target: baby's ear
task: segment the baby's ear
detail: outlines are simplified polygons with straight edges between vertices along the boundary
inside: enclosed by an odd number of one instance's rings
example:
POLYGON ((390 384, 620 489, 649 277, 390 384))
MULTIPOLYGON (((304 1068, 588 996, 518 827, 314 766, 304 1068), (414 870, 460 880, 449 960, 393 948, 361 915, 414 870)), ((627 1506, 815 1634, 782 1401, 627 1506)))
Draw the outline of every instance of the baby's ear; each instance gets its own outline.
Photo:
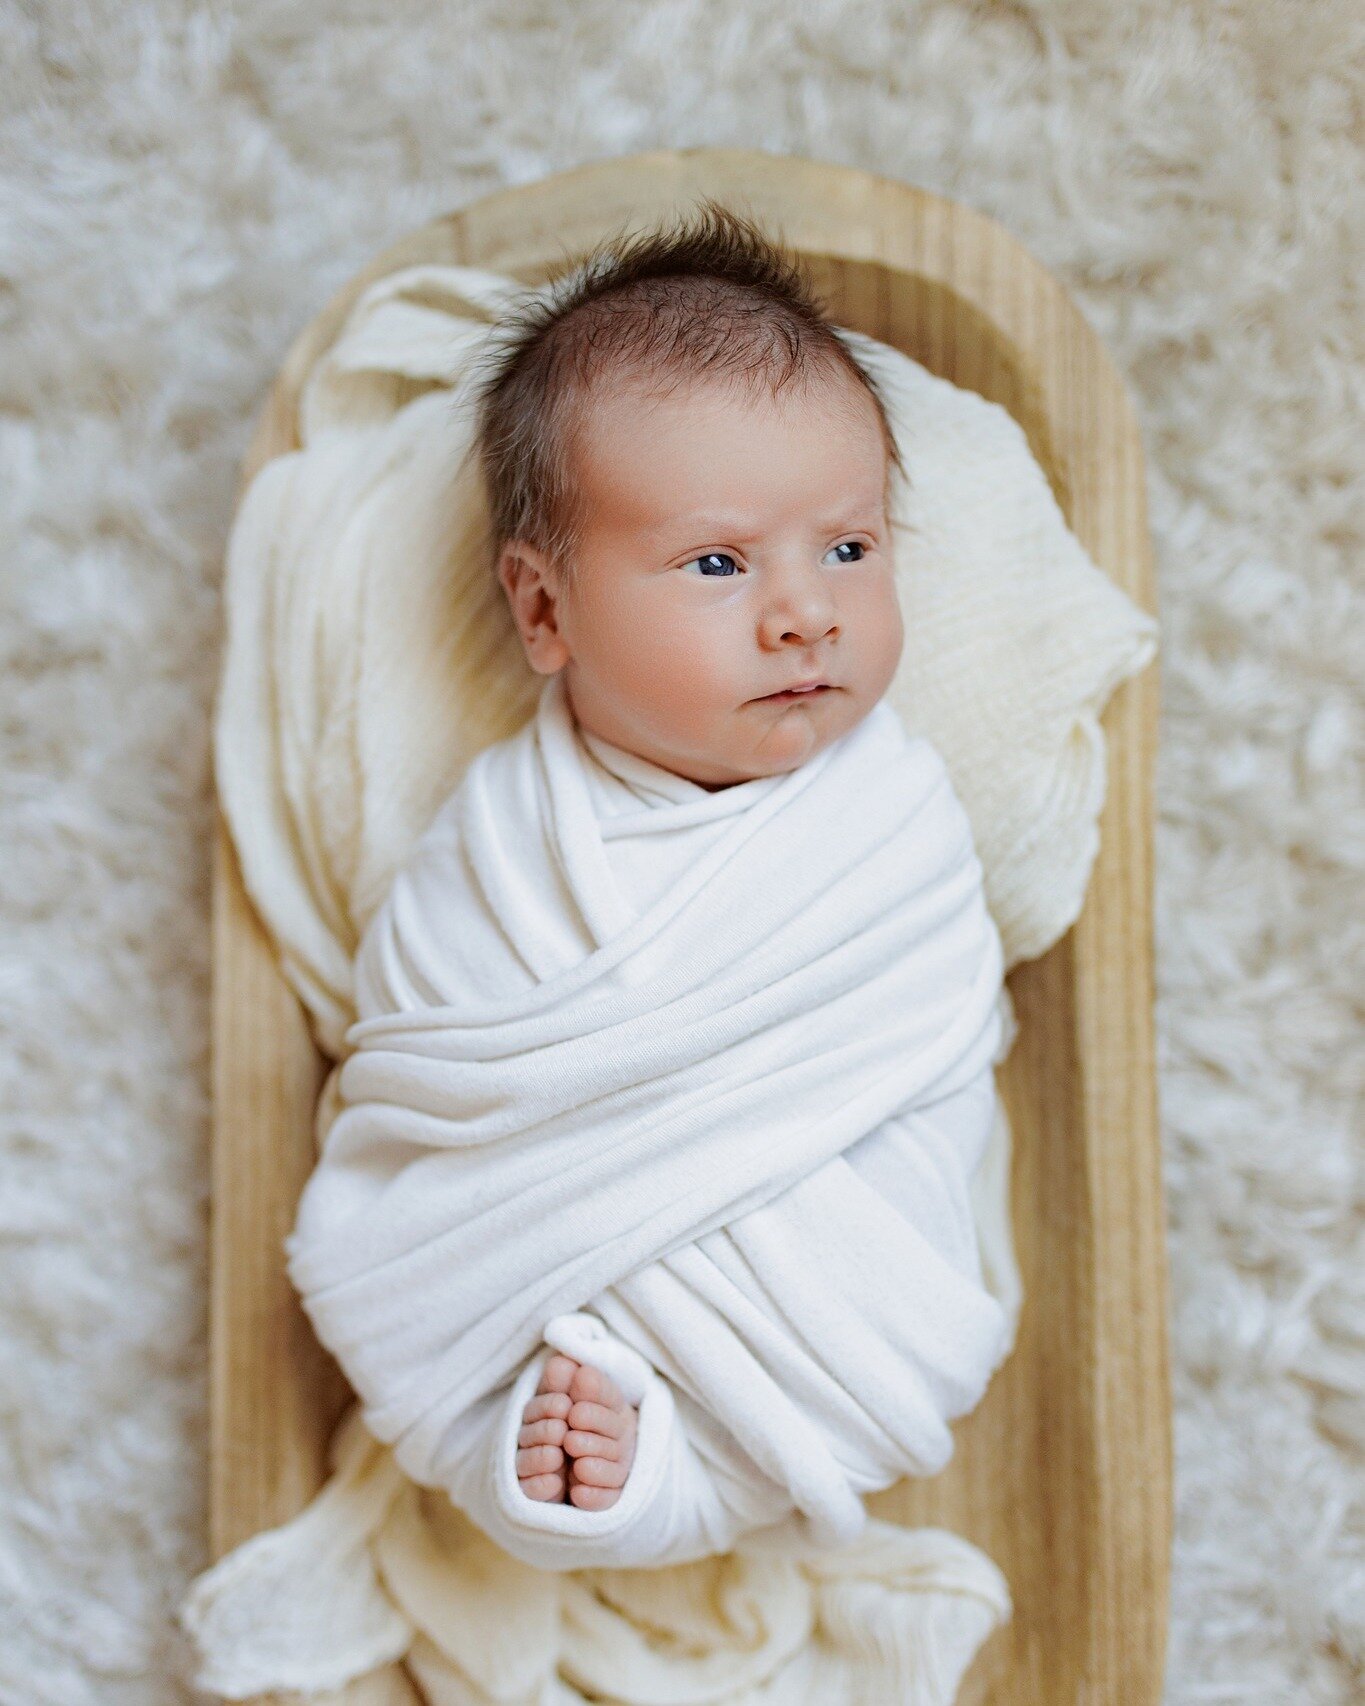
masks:
POLYGON ((496 570, 529 663, 538 673, 554 674, 570 655, 559 630, 556 592, 557 582, 547 555, 538 548, 520 540, 509 540, 500 549, 496 570))

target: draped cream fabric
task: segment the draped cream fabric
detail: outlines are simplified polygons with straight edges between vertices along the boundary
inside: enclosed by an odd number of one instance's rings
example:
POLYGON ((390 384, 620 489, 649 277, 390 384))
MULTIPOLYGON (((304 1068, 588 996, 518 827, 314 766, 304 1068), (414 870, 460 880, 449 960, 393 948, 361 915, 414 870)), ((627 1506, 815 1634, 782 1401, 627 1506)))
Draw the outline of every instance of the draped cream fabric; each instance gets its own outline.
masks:
MULTIPOLYGON (((397 271, 368 288, 303 389, 298 450, 270 461, 244 494, 229 545, 226 590, 227 638, 215 726, 216 779, 249 889, 325 1052, 340 1065, 354 1018, 353 956, 395 873, 477 752, 526 725, 542 683, 526 668, 501 592, 484 565, 486 518, 460 382, 502 307, 525 294, 515 282, 473 269, 431 265, 397 271)), ((947 1702, 981 1640, 1010 1609, 1006 1583, 978 1550, 938 1529, 907 1532, 874 1522, 854 1547, 808 1554, 798 1533, 776 1530, 777 1544, 656 1570, 542 1573, 499 1550, 440 1493, 413 1485, 352 1411, 332 1442, 333 1478, 299 1519, 251 1540, 196 1580, 181 1615, 202 1652, 201 1684, 238 1699, 272 1688, 340 1689, 354 1702, 416 1699, 397 1657, 431 1702, 762 1699, 832 1703, 855 1697, 947 1702)), ((1096 848, 1105 754, 1098 716, 1114 687, 1154 655, 1156 625, 1094 567, 1068 528, 1017 424, 999 407, 937 378, 899 352, 849 331, 849 341, 882 381, 912 481, 894 541, 907 644, 888 702, 941 753, 970 822, 1007 967, 1046 950, 1078 915, 1096 848)), ((998 1105, 991 1144, 973 1186, 985 1281, 1013 1324, 1020 1303, 1007 1217, 1009 1133, 998 1105)), ((318 1104, 320 1143, 339 1108, 336 1066, 318 1104)))

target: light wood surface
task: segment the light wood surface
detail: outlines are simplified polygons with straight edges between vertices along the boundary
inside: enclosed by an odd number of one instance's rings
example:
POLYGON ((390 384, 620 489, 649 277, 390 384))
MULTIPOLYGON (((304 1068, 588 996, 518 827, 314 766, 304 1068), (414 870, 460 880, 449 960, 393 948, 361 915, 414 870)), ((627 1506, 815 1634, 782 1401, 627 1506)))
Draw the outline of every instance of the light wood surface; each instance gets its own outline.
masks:
MULTIPOLYGON (((1021 1031, 1001 1078, 1015 1133, 1014 1218, 1025 1296, 1019 1344, 976 1412, 956 1425, 956 1458, 938 1478, 902 1483, 868 1501, 875 1515, 944 1525, 984 1547, 1010 1580, 1016 1616, 987 1643, 964 1683, 963 1706, 1147 1706, 1160 1700, 1168 1606, 1172 1498, 1165 1232, 1154 1065, 1151 901, 1152 783, 1159 681, 1155 665, 1121 687, 1107 708, 1108 782, 1098 859, 1081 919, 1050 953, 1010 977, 1021 1031)), ((262 414, 242 477, 294 444, 297 388, 366 284, 399 266, 424 261, 477 265, 533 282, 624 221, 640 225, 709 193, 759 218, 804 255, 837 320, 896 345, 938 374, 1002 404, 1019 420, 1074 532, 1100 566, 1144 608, 1155 609, 1141 445, 1130 401, 1106 350, 1059 282, 995 221, 916 187, 851 169, 752 151, 697 149, 651 153, 594 165, 487 197, 410 235, 382 254, 334 298, 294 342, 262 414)), ((211 1546, 214 1556, 294 1514, 322 1482, 329 1433, 350 1398, 344 1378, 315 1341, 285 1276, 281 1243, 314 1156, 312 1114, 323 1070, 297 1001, 279 976, 219 815, 213 905, 213 1207, 211 1267, 211 1546)))

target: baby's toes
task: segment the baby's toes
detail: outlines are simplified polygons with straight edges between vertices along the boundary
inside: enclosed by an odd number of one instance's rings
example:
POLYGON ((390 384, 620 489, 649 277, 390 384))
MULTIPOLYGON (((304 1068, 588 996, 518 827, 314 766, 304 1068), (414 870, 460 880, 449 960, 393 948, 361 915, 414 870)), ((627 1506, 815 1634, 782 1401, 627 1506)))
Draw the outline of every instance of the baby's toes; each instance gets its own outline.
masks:
POLYGON ((541 1501, 563 1501, 566 1483, 564 1452, 558 1445, 534 1444, 519 1448, 516 1454, 516 1470, 523 1492, 530 1498, 541 1501))
MULTIPOLYGON (((625 1433, 616 1437, 572 1429, 565 1434, 565 1450, 569 1460, 568 1493, 570 1502, 582 1509, 606 1510, 615 1504, 628 1477, 633 1459, 635 1444, 634 1413, 632 1409, 625 1433)), ((620 1420, 613 1414, 613 1422, 620 1420)))
POLYGON ((574 1482, 570 1488, 569 1496, 571 1504, 580 1509, 599 1511, 612 1508, 620 1498, 619 1490, 600 1489, 574 1482))
MULTIPOLYGON (((532 1396, 527 1402, 523 1411, 523 1424, 528 1425, 544 1420, 555 1420, 564 1426, 571 1407, 571 1401, 566 1392, 541 1392, 532 1396)), ((562 1434, 545 1436, 552 1443, 562 1443, 562 1434)))
POLYGON ((561 1473, 532 1476, 519 1479, 519 1484, 524 1495, 537 1502, 564 1503, 566 1477, 561 1473))
POLYGON ((618 1491, 624 1484, 628 1473, 628 1465, 617 1459, 605 1456, 585 1455, 573 1459, 573 1484, 618 1491))
POLYGON ((614 1416, 612 1422, 583 1428, 571 1427, 566 1430, 562 1441, 564 1449, 569 1456, 576 1459, 586 1456, 599 1457, 628 1464, 633 1447, 633 1430, 604 1432, 609 1425, 615 1430, 619 1425, 614 1416))
POLYGON ((590 1510, 607 1510, 619 1500, 627 1471, 626 1466, 598 1457, 581 1457, 572 1461, 569 1479, 569 1501, 579 1508, 590 1510))
POLYGON ((632 1453, 637 1424, 637 1410, 632 1406, 613 1407, 579 1400, 569 1409, 567 1417, 568 1426, 563 1441, 565 1449, 571 1456, 595 1455, 629 1464, 632 1453))
POLYGON ((620 1408, 623 1404, 623 1397, 617 1384, 601 1369, 586 1363, 577 1366, 576 1371, 567 1387, 563 1388, 574 1402, 592 1403, 611 1408, 620 1408))
POLYGON ((573 1359, 562 1353, 557 1353, 548 1359, 542 1373, 538 1388, 538 1393, 568 1393, 581 1366, 573 1359))
POLYGON ((562 1449, 568 1425, 563 1419, 553 1416, 539 1416, 531 1414, 532 1405, 528 1405, 519 1431, 517 1443, 519 1447, 531 1447, 546 1446, 562 1449))

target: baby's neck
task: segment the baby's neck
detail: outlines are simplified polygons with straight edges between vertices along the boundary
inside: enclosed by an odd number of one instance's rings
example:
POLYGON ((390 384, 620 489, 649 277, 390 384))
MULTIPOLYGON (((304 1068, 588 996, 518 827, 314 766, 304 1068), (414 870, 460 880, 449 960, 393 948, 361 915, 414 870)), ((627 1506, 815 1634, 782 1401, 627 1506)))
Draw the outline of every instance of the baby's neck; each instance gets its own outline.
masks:
POLYGON ((734 786, 739 779, 720 781, 704 781, 675 770, 658 760, 599 734, 595 731, 587 731, 575 716, 575 725, 581 737, 589 734, 592 741, 599 742, 604 746, 657 765, 709 792, 714 792, 734 786))

